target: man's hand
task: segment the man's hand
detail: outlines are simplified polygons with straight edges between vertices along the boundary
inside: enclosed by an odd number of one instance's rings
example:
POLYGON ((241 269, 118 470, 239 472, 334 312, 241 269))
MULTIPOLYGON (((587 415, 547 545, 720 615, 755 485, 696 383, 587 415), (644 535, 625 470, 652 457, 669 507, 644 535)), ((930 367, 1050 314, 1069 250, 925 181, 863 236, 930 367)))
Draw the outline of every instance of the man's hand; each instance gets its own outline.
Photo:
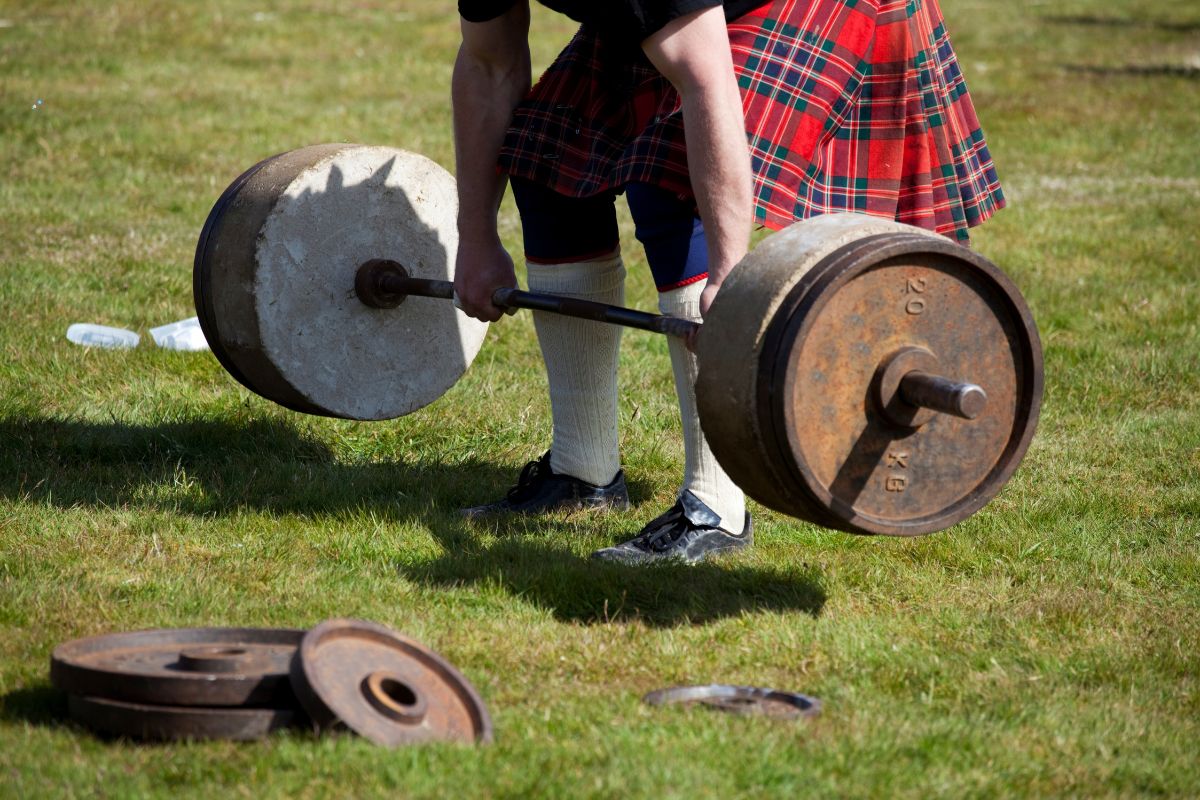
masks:
MULTIPOLYGON (((699 309, 702 317, 706 316, 711 305, 721 285, 714 282, 710 279, 701 293, 699 304, 699 309)), ((695 352, 699 330, 694 330, 685 337, 684 342, 689 351, 695 352)))
POLYGON ((460 241, 457 256, 457 266, 454 283, 454 289, 460 309, 469 316, 487 322, 494 322, 504 314, 504 310, 493 305, 491 299, 494 292, 500 288, 515 287, 517 283, 512 259, 498 239, 490 242, 480 243, 460 241))
POLYGON ((711 277, 702 292, 699 303, 700 312, 702 316, 706 316, 720 287, 720 283, 714 283, 711 277))

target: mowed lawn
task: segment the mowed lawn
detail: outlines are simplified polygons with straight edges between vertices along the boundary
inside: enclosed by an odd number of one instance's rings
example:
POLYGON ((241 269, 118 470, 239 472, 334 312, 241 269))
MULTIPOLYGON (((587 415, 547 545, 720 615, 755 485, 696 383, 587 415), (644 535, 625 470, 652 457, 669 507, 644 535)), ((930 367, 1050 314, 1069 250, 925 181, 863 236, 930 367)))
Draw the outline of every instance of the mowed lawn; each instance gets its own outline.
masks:
MULTIPOLYGON (((0 797, 733 796, 844 797, 1197 796, 1200 783, 1200 11, 1193 0, 945 0, 944 11, 1011 204, 975 234, 974 245, 1008 272, 1029 299, 1046 349, 1046 396, 1040 428, 1023 466, 992 504, 951 530, 912 540, 847 536, 754 507, 757 542, 751 553, 693 568, 597 568, 586 554, 628 535, 671 503, 682 463, 665 342, 655 335, 628 331, 622 347, 622 449, 635 504, 630 514, 558 515, 490 526, 464 523, 454 509, 494 498, 548 442, 548 402, 528 313, 495 324, 477 361, 456 387, 425 411, 392 422, 357 423, 296 415, 245 391, 210 356, 155 349, 148 328, 192 316, 191 263, 197 236, 212 202, 240 171, 271 154, 322 141, 350 141, 404 146, 452 167, 448 90, 458 32, 454 3, 427 0, 339 2, 0 1, 0 797), (479 689, 495 720, 495 744, 481 749, 442 745, 387 751, 350 736, 276 735, 260 742, 151 745, 99 738, 71 722, 48 677, 53 646, 80 636, 139 628, 202 626, 306 627, 342 615, 378 621, 423 641, 457 665, 479 689), (818 720, 785 722, 642 705, 642 694, 667 685, 716 681, 807 692, 825 704, 818 720), (135 351, 86 350, 65 340, 71 322, 115 324, 143 334, 135 351)), ((532 45, 535 68, 545 65, 573 30, 567 20, 538 9, 532 45)), ((629 305, 654 308, 653 288, 631 236, 629 305)), ((519 222, 506 203, 502 234, 519 253, 519 222)))

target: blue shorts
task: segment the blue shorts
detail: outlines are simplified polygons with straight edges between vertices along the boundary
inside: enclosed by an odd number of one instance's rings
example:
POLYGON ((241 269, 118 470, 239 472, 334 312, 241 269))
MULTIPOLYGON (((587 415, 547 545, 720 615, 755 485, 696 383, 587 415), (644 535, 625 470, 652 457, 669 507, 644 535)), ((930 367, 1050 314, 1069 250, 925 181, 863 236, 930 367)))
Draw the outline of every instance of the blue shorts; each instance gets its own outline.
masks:
MULTIPOLYGON (((534 263, 569 263, 593 259, 613 252, 620 243, 615 208, 616 192, 581 198, 570 197, 525 179, 513 177, 511 183, 522 222, 526 261, 534 263)), ((674 193, 648 184, 634 183, 625 186, 625 194, 635 226, 635 236, 643 245, 656 286, 661 293, 707 279, 707 250, 703 227, 692 200, 682 200, 674 193)))

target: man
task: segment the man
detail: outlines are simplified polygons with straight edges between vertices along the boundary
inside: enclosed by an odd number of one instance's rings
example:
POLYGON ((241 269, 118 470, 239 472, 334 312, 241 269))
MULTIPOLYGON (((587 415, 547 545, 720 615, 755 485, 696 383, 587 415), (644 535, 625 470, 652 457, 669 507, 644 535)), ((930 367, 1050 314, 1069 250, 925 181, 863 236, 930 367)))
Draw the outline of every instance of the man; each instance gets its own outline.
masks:
MULTIPOLYGON (((503 313, 489 302, 494 289, 515 285, 514 268, 497 235, 496 214, 506 183, 511 183, 521 216, 530 289, 621 305, 624 280, 613 203, 624 192, 666 313, 698 321, 747 249, 752 224, 778 228, 805 216, 842 209, 883 215, 966 239, 966 232, 1004 202, 934 3, 827 0, 545 0, 583 26, 532 91, 528 46, 529 0, 459 0, 463 39, 455 66, 452 90, 460 209, 455 290, 462 310, 489 322, 503 313)), ((506 497, 467 514, 534 513, 562 508, 628 506, 617 446, 617 355, 621 328, 535 312, 535 325, 548 371, 553 418, 553 442, 549 453, 528 465, 506 497)), ((596 552, 594 557, 636 563, 665 559, 697 560, 750 545, 753 531, 743 494, 717 464, 700 430, 694 399, 695 360, 682 341, 668 343, 683 422, 686 473, 675 505, 627 542, 596 552)))

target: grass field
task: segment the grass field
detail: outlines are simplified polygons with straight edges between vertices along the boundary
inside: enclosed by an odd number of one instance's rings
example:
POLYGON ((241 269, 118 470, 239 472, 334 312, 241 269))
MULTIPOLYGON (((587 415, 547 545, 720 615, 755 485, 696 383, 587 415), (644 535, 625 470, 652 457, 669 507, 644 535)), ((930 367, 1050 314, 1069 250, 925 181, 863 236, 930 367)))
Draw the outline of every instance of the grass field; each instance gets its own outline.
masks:
MULTIPOLYGON (((373 425, 301 416, 271 405, 238 386, 209 354, 172 353, 149 346, 148 328, 191 316, 191 253, 210 204, 241 170, 270 154, 325 140, 396 144, 452 165, 447 91, 458 28, 452 2, 57 2, 0 1, 0 797, 564 796, 1079 797, 1200 795, 1200 10, 1192 0, 944 0, 944 10, 1011 203, 973 236, 976 247, 1012 275, 1032 306, 1045 345, 1047 388, 1041 427, 1024 464, 996 501, 952 530, 916 540, 849 537, 755 508, 758 537, 752 553, 696 568, 596 569, 585 554, 626 535, 670 504, 681 463, 665 344, 652 334, 627 333, 622 350, 622 447, 636 508, 629 515, 551 516, 491 528, 462 522, 456 507, 489 499, 548 443, 548 404, 528 314, 495 325, 476 364, 446 397, 414 416, 373 425), (112 630, 205 625, 305 627, 335 615, 375 619, 423 641, 457 664, 479 689, 495 718, 496 744, 482 750, 438 745, 389 752, 348 736, 278 735, 259 743, 139 744, 99 739, 71 723, 48 677, 49 652, 59 641, 112 630), (642 693, 675 683, 771 685, 820 697, 823 716, 800 724, 642 706, 642 693), (77 320, 119 325, 144 334, 137 350, 100 352, 67 343, 65 328, 77 320)), ((535 14, 534 66, 545 65, 572 28, 561 17, 535 14)), ((653 290, 637 248, 628 248, 630 306, 653 308, 653 290)), ((506 204, 503 233, 515 251, 520 229, 506 204)))

